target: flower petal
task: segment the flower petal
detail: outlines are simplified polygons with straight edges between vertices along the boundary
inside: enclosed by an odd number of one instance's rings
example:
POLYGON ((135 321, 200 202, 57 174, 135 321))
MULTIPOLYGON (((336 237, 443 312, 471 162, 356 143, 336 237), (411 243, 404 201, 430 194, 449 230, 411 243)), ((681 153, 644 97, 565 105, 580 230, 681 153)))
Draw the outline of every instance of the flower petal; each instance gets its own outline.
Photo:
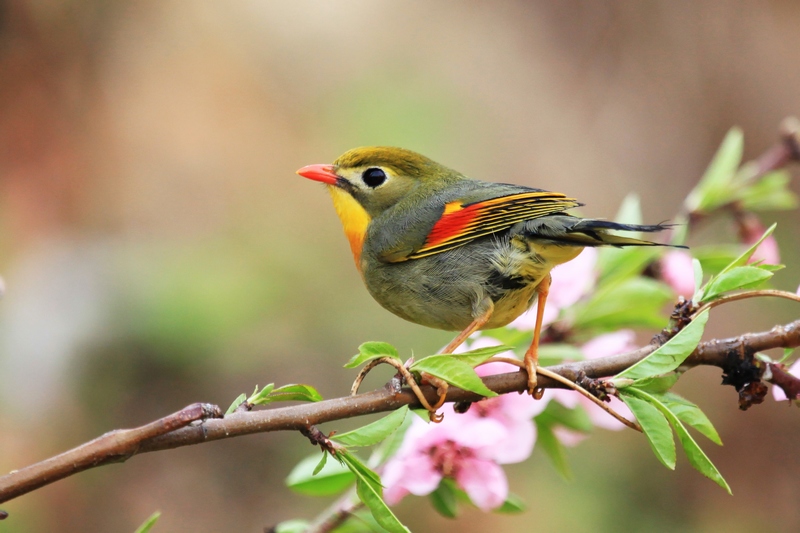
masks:
POLYGON ((429 456, 420 453, 402 458, 395 457, 386 464, 381 477, 381 481, 384 486, 384 498, 387 504, 392 505, 397 504, 406 494, 426 495, 434 491, 440 483, 442 476, 435 468, 429 456))
POLYGON ((508 437, 508 430, 502 423, 495 419, 491 418, 480 418, 454 415, 452 418, 457 421, 453 423, 452 430, 449 436, 450 440, 466 448, 478 449, 495 445, 508 437))
POLYGON ((499 507, 506 499, 508 495, 508 483, 504 472, 500 466, 491 461, 480 459, 471 459, 462 464, 455 477, 457 483, 469 496, 473 503, 483 511, 487 511, 499 507))
POLYGON ((688 299, 692 297, 695 289, 694 270, 692 258, 688 252, 681 250, 674 250, 665 254, 661 261, 661 278, 674 290, 676 294, 683 296, 688 299))
POLYGON ((636 349, 635 338, 635 334, 634 330, 625 329, 614 332, 600 335, 594 338, 583 345, 581 349, 586 359, 593 359, 615 355, 636 349))
POLYGON ((527 459, 532 453, 536 439, 537 433, 535 424, 530 420, 523 423, 516 423, 509 432, 509 438, 503 439, 489 449, 483 451, 482 456, 486 453, 490 453, 490 458, 501 464, 519 463, 527 459))

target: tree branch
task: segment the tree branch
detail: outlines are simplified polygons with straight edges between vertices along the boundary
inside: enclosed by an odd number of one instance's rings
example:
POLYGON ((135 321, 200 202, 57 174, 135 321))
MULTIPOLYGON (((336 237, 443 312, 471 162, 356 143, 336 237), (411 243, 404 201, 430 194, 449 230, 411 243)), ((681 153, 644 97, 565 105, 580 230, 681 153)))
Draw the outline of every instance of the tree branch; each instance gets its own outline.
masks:
MULTIPOLYGON (((123 462, 134 455, 257 433, 285 430, 307 430, 308 426, 374 413, 391 411, 403 406, 420 407, 419 401, 409 388, 398 391, 383 388, 369 393, 288 407, 234 413, 223 418, 218 407, 205 404, 193 404, 173 414, 138 428, 113 431, 66 452, 0 477, 0 503, 7 501, 87 469, 114 462, 123 462)), ((721 367, 726 375, 723 382, 734 385, 757 382, 769 367, 766 377, 789 392, 800 391, 800 379, 780 370, 776 365, 762 363, 752 356, 757 352, 772 348, 792 348, 800 346, 800 319, 784 326, 777 326, 769 331, 746 334, 737 337, 701 343, 685 363, 685 367, 707 365, 721 367), (752 370, 749 374, 740 370, 743 365, 752 370)), ((617 374, 650 354, 657 346, 652 344, 626 354, 547 367, 551 371, 573 382, 582 371, 589 378, 599 378, 617 374)), ((500 394, 526 391, 527 377, 524 371, 482 377, 488 388, 500 394)), ((477 402, 483 397, 451 386, 445 401, 452 402, 477 402)), ((538 386, 545 388, 564 388, 563 384, 545 376, 540 376, 538 386)), ((424 385, 421 390, 430 403, 439 398, 434 387, 424 385)))

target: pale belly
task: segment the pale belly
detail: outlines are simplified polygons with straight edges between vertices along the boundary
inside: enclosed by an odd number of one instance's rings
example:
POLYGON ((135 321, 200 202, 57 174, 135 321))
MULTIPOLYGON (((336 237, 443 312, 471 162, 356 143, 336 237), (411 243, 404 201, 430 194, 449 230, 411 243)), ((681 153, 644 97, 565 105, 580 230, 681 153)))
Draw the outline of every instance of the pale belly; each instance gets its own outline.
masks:
POLYGON ((510 239, 488 238, 453 250, 418 259, 395 263, 374 263, 364 273, 364 279, 370 293, 384 308, 405 319, 428 327, 456 331, 463 330, 486 310, 488 301, 494 310, 483 330, 505 326, 531 307, 535 300, 539 285, 553 267, 576 257, 583 248, 575 246, 557 245, 542 246, 538 242, 534 254, 526 242, 520 242, 520 238, 510 239))

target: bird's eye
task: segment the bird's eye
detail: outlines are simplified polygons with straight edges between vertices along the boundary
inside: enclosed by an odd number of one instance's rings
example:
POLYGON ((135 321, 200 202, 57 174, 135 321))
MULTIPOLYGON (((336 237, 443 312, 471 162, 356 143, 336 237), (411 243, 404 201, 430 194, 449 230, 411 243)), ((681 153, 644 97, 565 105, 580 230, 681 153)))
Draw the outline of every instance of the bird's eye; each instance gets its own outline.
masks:
POLYGON ((378 168, 369 168, 363 173, 362 178, 363 182, 368 186, 372 188, 375 188, 381 185, 386 181, 387 177, 385 173, 382 169, 378 168))

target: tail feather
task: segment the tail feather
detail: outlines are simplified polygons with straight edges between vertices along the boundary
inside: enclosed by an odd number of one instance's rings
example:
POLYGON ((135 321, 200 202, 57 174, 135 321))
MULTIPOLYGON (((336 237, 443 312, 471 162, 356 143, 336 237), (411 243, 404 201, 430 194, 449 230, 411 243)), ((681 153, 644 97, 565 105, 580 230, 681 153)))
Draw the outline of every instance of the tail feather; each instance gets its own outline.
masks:
POLYGON ((636 236, 624 236, 609 232, 612 231, 653 233, 671 228, 674 224, 664 223, 652 225, 623 224, 606 220, 594 219, 581 219, 570 215, 562 214, 536 218, 526 221, 520 231, 525 235, 531 238, 545 239, 553 242, 579 246, 602 246, 606 245, 619 247, 628 246, 668 246, 682 248, 687 248, 683 246, 658 243, 641 239, 636 236))
POLYGON ((618 247, 627 246, 672 246, 670 245, 608 233, 607 230, 639 232, 656 232, 671 228, 673 224, 663 223, 652 225, 624 224, 605 220, 593 219, 582 219, 570 229, 565 237, 569 240, 574 239, 587 246, 596 246, 609 245, 618 247))

